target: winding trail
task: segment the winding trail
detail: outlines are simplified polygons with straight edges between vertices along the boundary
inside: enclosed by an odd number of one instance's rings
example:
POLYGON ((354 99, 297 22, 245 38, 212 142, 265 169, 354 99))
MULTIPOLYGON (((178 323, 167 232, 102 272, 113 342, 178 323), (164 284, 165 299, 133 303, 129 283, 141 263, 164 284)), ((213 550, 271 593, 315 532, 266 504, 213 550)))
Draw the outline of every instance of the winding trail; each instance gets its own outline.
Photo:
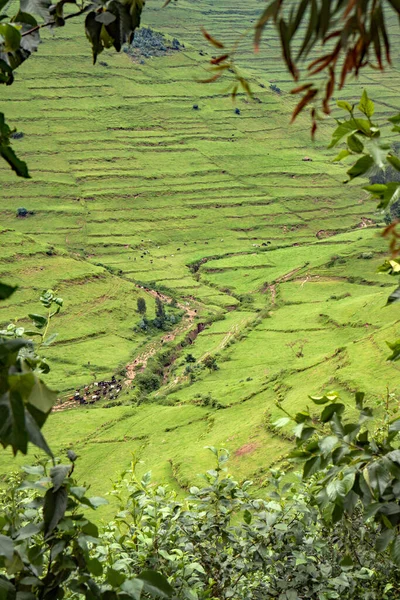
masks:
MULTIPOLYGON (((190 330, 197 315, 197 310, 191 307, 188 302, 179 302, 175 305, 185 312, 180 323, 171 331, 166 332, 161 338, 152 342, 147 345, 146 349, 133 360, 126 365, 126 372, 125 385, 130 386, 137 374, 144 371, 150 358, 156 354, 166 343, 171 342, 179 335, 190 330)), ((79 406, 72 396, 73 392, 71 392, 58 399, 60 403, 53 406, 52 412, 57 412, 73 408, 77 408, 79 406), (65 401, 62 398, 69 398, 65 401)), ((165 303, 169 304, 173 299, 166 295, 141 285, 135 286, 156 298, 159 298, 165 303)))
MULTIPOLYGON (((163 344, 173 341, 177 336, 190 329, 198 312, 189 306, 181 303, 177 303, 177 307, 186 312, 180 324, 174 329, 166 333, 161 339, 154 342, 142 353, 137 356, 133 361, 127 364, 126 369, 126 375, 125 384, 130 385, 135 378, 137 374, 144 371, 147 365, 149 359, 153 356, 162 348, 163 344)), ((137 286, 156 298, 157 297, 166 303, 170 303, 172 299, 166 295, 142 286, 137 286)))

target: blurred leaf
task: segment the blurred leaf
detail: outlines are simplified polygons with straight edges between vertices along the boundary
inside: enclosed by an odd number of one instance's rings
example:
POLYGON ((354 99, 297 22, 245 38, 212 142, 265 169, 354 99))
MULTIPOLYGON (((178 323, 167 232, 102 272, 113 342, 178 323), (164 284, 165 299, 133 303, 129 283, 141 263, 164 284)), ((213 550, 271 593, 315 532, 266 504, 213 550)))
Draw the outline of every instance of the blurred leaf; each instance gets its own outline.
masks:
POLYGON ((373 158, 369 155, 365 155, 358 159, 357 161, 347 172, 351 180, 359 176, 366 174, 369 169, 373 166, 374 162, 373 158))
POLYGON ((387 157, 387 161, 398 171, 400 171, 400 159, 397 157, 393 155, 389 154, 387 157))
POLYGON ((68 495, 65 487, 61 487, 56 492, 52 488, 48 489, 44 497, 43 514, 45 535, 48 536, 55 528, 64 515, 67 507, 68 495))
POLYGON ((338 144, 343 137, 351 135, 357 132, 358 128, 354 120, 350 120, 352 121, 347 121, 340 123, 333 133, 331 142, 327 148, 332 148, 338 144))
POLYGON ((145 570, 140 573, 137 579, 143 582, 145 591, 154 597, 165 598, 170 598, 173 593, 173 589, 164 576, 155 571, 151 570, 145 570))
POLYGON ((244 512, 243 516, 244 522, 248 525, 250 525, 252 520, 252 515, 250 511, 246 509, 244 512))
POLYGON ((396 565, 400 566, 400 535, 397 535, 392 545, 391 550, 391 557, 396 565))
POLYGON ((2 39, 1 47, 3 48, 2 52, 7 53, 16 51, 20 46, 21 38, 21 34, 18 28, 10 24, 6 23, 0 23, 0 35, 2 39))
POLYGON ((0 556, 2 556, 6 558, 11 561, 13 557, 14 551, 14 546, 12 540, 7 536, 0 534, 0 556))
POLYGON ((387 300, 387 304, 386 305, 392 304, 397 302, 400 301, 400 287, 398 287, 391 293, 387 300))
POLYGON ((339 152, 339 153, 333 160, 333 162, 338 162, 342 160, 351 154, 348 149, 344 149, 339 152))
POLYGON ((337 102, 337 106, 347 111, 351 114, 353 109, 352 105, 348 102, 346 101, 338 100, 337 102))
POLYGON ((49 389, 40 379, 36 377, 35 379, 35 383, 32 389, 28 398, 28 402, 42 412, 47 414, 51 409, 57 400, 57 394, 49 389))
POLYGON ((347 144, 349 148, 352 152, 358 153, 362 153, 364 149, 364 146, 360 140, 353 134, 347 138, 347 144))
POLYGON ((345 405, 341 403, 332 403, 327 406, 324 409, 321 414, 320 418, 323 423, 325 423, 331 420, 332 416, 336 413, 340 415, 344 412, 345 408, 345 405))
POLYGON ((400 356, 400 340, 396 340, 395 342, 386 342, 389 347, 392 350, 392 354, 386 359, 390 361, 395 361, 399 360, 400 356))
POLYGON ((103 50, 103 45, 100 38, 101 35, 102 25, 97 19, 97 14, 93 11, 87 14, 85 21, 85 30, 86 34, 92 46, 93 64, 95 64, 98 56, 103 50))
POLYGON ((68 476, 71 470, 71 465, 65 465, 59 464, 52 467, 50 471, 50 475, 55 493, 59 489, 64 482, 66 477, 68 476))
POLYGON ((41 315, 37 314, 28 314, 29 318, 31 318, 34 323, 35 326, 40 329, 45 327, 48 323, 48 319, 45 317, 41 315))
POLYGON ((391 529, 384 529, 376 539, 375 548, 378 552, 383 552, 389 545, 393 540, 395 535, 395 531, 391 529))
POLYGON ((374 102, 370 100, 367 93, 365 89, 364 89, 360 102, 358 105, 359 110, 365 114, 370 119, 373 115, 375 110, 374 106, 374 102))
POLYGON ((11 146, 2 144, 0 142, 0 155, 9 165, 15 172, 18 176, 25 178, 30 178, 27 166, 25 162, 20 160, 16 155, 11 146))
POLYGON ((123 573, 114 569, 110 568, 108 568, 106 573, 106 577, 107 581, 111 586, 115 588, 119 587, 123 584, 126 579, 126 575, 123 573))
POLYGON ((334 436, 327 436, 322 438, 319 442, 319 446, 323 455, 325 456, 329 454, 334 448, 339 441, 338 437, 334 436))
POLYGON ((6 299, 12 295, 15 291, 17 288, 17 286, 11 286, 0 282, 0 300, 2 300, 6 299))

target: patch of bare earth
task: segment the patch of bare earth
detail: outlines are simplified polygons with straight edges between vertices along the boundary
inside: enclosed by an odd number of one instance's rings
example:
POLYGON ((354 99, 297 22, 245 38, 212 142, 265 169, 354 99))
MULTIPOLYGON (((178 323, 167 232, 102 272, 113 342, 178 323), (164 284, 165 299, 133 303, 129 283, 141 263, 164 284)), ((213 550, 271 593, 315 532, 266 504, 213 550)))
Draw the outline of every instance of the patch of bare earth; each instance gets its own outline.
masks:
POLYGON ((247 443, 242 446, 237 450, 235 452, 235 456, 241 456, 249 454, 255 451, 259 446, 259 444, 255 443, 247 443))

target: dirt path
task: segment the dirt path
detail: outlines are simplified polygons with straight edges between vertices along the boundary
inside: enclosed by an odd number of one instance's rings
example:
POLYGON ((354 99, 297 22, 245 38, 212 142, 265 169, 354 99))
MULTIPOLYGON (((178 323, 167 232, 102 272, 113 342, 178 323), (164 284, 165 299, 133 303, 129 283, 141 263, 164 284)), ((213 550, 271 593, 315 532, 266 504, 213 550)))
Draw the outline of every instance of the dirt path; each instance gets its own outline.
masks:
POLYGON ((276 303, 277 286, 279 283, 283 283, 288 281, 297 273, 310 264, 308 262, 303 265, 292 270, 276 279, 274 283, 266 286, 262 291, 266 292, 270 291, 271 295, 271 299, 272 307, 274 307, 276 303))
MULTIPOLYGON (((155 342, 141 354, 136 357, 133 361, 126 366, 126 375, 125 384, 129 386, 135 378, 137 374, 144 371, 150 358, 158 352, 164 344, 172 341, 180 334, 190 329, 198 312, 187 304, 177 303, 177 307, 186 312, 181 323, 173 330, 167 333, 159 340, 155 342)), ((155 298, 157 297, 166 303, 171 303, 171 298, 163 294, 145 287, 146 286, 137 286, 142 289, 155 298)))
MULTIPOLYGON (((171 331, 165 333, 162 338, 150 343, 144 351, 140 354, 131 362, 126 365, 126 372, 125 385, 129 386, 135 378, 137 374, 144 371, 150 358, 156 354, 166 343, 171 342, 179 335, 190 329, 197 315, 197 310, 191 307, 188 302, 179 302, 175 305, 185 312, 181 322, 171 331)), ((65 394, 59 398, 60 404, 53 406, 53 412, 57 412, 78 407, 77 403, 72 397, 73 392, 65 394)), ((155 298, 159 298, 164 302, 168 304, 173 300, 166 295, 151 289, 144 286, 137 285, 136 287, 146 292, 155 298)))

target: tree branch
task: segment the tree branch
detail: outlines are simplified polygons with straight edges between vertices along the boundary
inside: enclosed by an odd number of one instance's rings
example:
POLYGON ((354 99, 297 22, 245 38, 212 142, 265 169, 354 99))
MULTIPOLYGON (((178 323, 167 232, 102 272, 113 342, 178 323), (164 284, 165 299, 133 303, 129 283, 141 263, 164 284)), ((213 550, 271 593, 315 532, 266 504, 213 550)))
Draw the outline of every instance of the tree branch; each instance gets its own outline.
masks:
MULTIPOLYGON (((31 34, 45 27, 49 27, 53 25, 54 25, 54 21, 49 21, 49 22, 41 24, 39 24, 27 31, 21 34, 21 37, 23 37, 31 34)), ((73 13, 64 17, 64 20, 66 20, 79 16, 84 13, 88 11, 90 8, 90 6, 86 6, 79 11, 75 13, 73 13)))

